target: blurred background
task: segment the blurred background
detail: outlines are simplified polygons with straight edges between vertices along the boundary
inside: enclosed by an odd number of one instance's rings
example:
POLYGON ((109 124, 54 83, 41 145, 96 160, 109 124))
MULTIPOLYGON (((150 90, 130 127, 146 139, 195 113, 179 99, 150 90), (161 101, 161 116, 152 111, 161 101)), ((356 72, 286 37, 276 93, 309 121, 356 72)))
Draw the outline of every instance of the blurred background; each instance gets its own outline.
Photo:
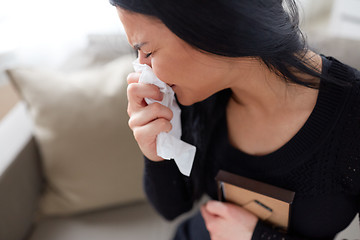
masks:
MULTIPOLYGON (((30 1, 22 0, 16 1, 0 0, 0 71, 6 68, 20 64, 25 65, 34 65, 46 68, 57 68, 61 65, 76 51, 83 50, 92 44, 92 47, 103 44, 116 51, 115 41, 114 35, 119 36, 123 35, 123 30, 114 7, 109 4, 108 1, 68 0, 56 1, 50 0, 36 0, 30 1)), ((0 82, 4 80, 5 76, 3 73, 0 78, 0 82)))

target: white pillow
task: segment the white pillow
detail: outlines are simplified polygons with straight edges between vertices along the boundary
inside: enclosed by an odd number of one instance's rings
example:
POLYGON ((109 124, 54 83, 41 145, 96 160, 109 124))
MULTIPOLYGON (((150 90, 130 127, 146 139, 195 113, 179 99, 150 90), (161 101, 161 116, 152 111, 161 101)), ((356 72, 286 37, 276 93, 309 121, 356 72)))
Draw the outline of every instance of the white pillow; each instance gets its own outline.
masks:
POLYGON ((49 215, 61 215, 77 213, 116 205, 144 199, 142 184, 143 158, 128 126, 128 117, 126 112, 127 104, 126 90, 127 86, 126 80, 127 74, 133 71, 131 63, 134 57, 124 56, 104 66, 94 69, 68 74, 31 68, 19 68, 6 71, 12 82, 17 88, 26 102, 34 124, 34 135, 39 147, 43 165, 44 174, 47 181, 46 188, 41 200, 40 209, 42 214, 49 215))

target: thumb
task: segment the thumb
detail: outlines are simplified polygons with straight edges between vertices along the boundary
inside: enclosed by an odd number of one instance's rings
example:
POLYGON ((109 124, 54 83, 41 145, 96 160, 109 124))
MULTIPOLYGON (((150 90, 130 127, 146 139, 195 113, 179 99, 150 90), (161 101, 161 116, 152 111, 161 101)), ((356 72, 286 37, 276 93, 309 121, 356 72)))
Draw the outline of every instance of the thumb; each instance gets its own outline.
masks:
POLYGON ((205 206, 206 210, 212 214, 220 216, 224 216, 228 210, 228 208, 226 204, 222 202, 218 201, 211 200, 207 202, 205 206))
POLYGON ((134 83, 138 83, 141 73, 139 72, 133 72, 129 74, 128 73, 127 79, 127 83, 129 84, 134 83))

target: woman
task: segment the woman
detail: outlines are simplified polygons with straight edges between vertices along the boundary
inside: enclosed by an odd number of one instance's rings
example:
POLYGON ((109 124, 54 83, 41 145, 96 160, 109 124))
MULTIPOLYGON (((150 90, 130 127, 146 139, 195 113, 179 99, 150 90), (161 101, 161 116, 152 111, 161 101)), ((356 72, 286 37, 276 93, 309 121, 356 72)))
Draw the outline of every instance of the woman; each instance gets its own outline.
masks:
POLYGON ((197 146, 197 153, 190 178, 181 175, 173 161, 165 161, 156 155, 156 135, 171 130, 172 111, 159 104, 146 105, 144 97, 160 100, 162 96, 157 87, 138 83, 139 73, 133 73, 128 76, 129 124, 140 147, 145 156, 145 190, 151 203, 166 219, 172 219, 191 209, 194 203, 205 193, 213 199, 203 206, 200 212, 182 224, 175 235, 175 239, 317 239, 331 239, 349 224, 358 211, 360 191, 360 92, 360 73, 334 59, 318 55, 308 49, 298 27, 298 17, 295 3, 291 0, 181 0, 110 0, 117 8, 120 19, 124 26, 129 42, 138 52, 140 63, 149 65, 160 80, 172 87, 182 108, 183 140, 197 146), (284 233, 268 225, 241 207, 217 201, 216 183, 214 178, 220 168, 224 170, 296 192, 288 232, 284 233))

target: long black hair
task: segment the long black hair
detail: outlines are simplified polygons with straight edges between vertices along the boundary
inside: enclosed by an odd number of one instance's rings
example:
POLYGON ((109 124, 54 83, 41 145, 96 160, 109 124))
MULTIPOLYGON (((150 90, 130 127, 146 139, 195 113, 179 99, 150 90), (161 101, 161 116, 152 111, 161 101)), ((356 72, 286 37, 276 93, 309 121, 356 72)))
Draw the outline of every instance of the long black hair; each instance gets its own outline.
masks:
POLYGON ((309 56, 307 55, 308 49, 305 39, 299 28, 299 16, 295 0, 110 0, 111 4, 130 11, 155 17, 159 19, 176 35, 192 46, 204 52, 229 57, 255 57, 261 59, 266 66, 287 81, 310 87, 318 88, 319 82, 300 78, 298 73, 305 73, 315 77, 326 79, 322 74, 311 65, 309 56))

